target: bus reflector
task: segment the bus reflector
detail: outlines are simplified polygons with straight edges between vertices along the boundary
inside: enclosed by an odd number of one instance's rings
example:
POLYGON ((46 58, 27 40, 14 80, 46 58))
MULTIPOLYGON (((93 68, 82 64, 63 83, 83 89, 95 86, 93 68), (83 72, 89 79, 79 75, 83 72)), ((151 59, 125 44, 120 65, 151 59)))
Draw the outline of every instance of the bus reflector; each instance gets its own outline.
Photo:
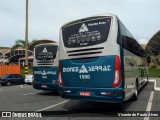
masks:
POLYGON ((69 90, 64 90, 64 92, 68 93, 72 92, 69 90))
POLYGON ((120 60, 119 56, 115 56, 114 69, 114 80, 112 86, 114 88, 118 87, 120 85, 121 81, 121 71, 120 60))
POLYGON ((61 77, 61 71, 60 68, 61 70, 60 66, 61 67, 59 62, 58 76, 58 82, 60 86, 63 86, 63 83, 61 77))
POLYGON ((108 92, 101 92, 101 95, 110 95, 112 93, 108 92))

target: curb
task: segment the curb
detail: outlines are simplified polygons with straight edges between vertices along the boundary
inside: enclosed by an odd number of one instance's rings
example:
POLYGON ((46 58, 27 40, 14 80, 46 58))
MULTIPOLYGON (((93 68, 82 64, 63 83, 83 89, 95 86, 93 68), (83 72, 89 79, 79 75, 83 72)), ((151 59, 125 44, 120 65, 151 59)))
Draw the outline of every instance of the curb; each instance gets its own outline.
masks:
POLYGON ((160 91, 160 87, 156 87, 156 80, 154 79, 152 79, 147 82, 154 82, 154 89, 153 87, 154 91, 160 91))

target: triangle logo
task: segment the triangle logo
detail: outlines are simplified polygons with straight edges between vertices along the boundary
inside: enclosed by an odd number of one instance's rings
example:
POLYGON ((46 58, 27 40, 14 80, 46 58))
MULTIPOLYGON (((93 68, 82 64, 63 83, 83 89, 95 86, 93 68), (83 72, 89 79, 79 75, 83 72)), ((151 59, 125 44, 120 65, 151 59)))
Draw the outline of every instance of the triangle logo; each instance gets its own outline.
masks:
POLYGON ((79 30, 79 33, 84 32, 85 32, 89 31, 86 25, 85 26, 84 22, 79 30))
POLYGON ((82 65, 81 69, 80 69, 79 73, 88 73, 88 71, 86 67, 84 66, 86 65, 82 65))
POLYGON ((43 50, 43 52, 47 52, 46 46, 43 50))
POLYGON ((46 72, 44 71, 43 70, 42 75, 46 75, 46 72))

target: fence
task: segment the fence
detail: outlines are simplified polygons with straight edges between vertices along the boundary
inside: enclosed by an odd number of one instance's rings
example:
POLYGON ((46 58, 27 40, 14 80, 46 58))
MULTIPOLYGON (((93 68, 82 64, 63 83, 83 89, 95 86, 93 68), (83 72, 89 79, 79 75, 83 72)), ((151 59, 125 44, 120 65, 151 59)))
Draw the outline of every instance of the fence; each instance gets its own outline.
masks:
POLYGON ((6 74, 20 74, 20 65, 0 65, 0 77, 6 74))

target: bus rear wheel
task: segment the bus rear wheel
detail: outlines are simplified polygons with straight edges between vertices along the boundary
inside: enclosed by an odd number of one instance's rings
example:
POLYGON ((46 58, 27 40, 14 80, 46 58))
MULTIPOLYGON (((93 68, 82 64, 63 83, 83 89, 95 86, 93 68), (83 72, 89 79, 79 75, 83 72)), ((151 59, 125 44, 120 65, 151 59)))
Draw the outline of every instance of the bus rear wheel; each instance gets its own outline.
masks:
POLYGON ((135 91, 133 96, 133 100, 136 101, 138 98, 138 83, 136 83, 136 86, 135 91))

